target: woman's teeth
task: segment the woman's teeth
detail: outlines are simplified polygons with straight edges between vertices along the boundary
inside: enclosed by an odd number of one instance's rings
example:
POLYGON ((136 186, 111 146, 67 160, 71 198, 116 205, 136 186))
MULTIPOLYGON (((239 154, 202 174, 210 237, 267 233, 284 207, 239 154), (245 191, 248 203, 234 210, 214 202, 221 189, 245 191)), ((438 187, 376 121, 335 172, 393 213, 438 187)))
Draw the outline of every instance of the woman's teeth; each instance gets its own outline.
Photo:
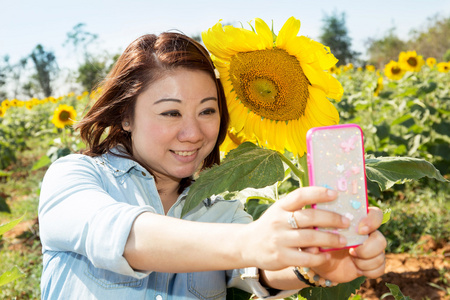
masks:
POLYGON ((174 151, 175 154, 182 156, 189 156, 194 154, 195 152, 196 154, 196 150, 194 151, 174 151))

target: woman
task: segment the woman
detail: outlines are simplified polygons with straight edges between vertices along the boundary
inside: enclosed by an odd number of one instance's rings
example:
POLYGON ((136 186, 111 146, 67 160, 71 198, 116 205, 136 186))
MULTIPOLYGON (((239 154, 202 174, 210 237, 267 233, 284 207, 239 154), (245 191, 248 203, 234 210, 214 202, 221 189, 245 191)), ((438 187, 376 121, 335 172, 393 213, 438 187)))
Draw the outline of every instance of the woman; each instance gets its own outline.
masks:
POLYGON ((302 276, 293 272, 293 266, 306 267, 334 283, 346 282, 362 275, 373 278, 383 274, 385 238, 376 230, 381 223, 382 213, 373 208, 361 225, 360 234, 370 234, 369 239, 357 249, 320 253, 317 247, 337 247, 345 245, 345 239, 336 234, 320 232, 310 228, 314 226, 344 228, 350 223, 345 217, 329 212, 302 208, 308 204, 331 201, 337 197, 334 191, 316 187, 298 189, 276 203, 257 221, 253 222, 239 201, 226 201, 218 197, 205 200, 180 220, 182 206, 194 173, 219 162, 219 146, 225 137, 228 120, 226 102, 220 82, 215 76, 214 67, 205 49, 192 39, 177 33, 164 33, 158 36, 145 35, 133 42, 123 53, 102 86, 102 94, 77 127, 88 148, 83 154, 73 154, 57 160, 46 173, 41 190, 39 215, 44 264, 41 285, 43 299, 225 299, 227 287, 237 287, 264 298, 289 296, 307 285, 302 276), (294 229, 287 221, 292 215, 298 228, 294 229))

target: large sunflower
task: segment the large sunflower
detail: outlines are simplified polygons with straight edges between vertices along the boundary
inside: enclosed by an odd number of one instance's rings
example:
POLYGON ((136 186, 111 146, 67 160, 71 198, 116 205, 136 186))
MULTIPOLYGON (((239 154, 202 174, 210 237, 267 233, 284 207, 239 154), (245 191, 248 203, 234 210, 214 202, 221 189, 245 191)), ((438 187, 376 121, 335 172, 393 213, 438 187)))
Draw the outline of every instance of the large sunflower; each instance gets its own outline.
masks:
POLYGON ((283 152, 285 149, 296 155, 303 155, 306 149, 306 132, 311 127, 331 125, 339 122, 338 112, 327 97, 340 100, 344 90, 341 85, 328 71, 338 61, 330 52, 329 48, 304 36, 297 36, 300 28, 300 21, 292 17, 287 20, 277 37, 263 20, 256 17, 254 30, 224 26, 220 22, 201 34, 203 42, 211 53, 225 90, 230 116, 230 125, 234 132, 243 133, 249 140, 256 139, 259 145, 283 152))
POLYGON ((60 105, 55 109, 54 114, 52 120, 51 120, 54 125, 58 128, 63 128, 68 125, 72 125, 75 121, 76 116, 77 114, 75 110, 72 106, 64 105, 60 105))
POLYGON ((398 62, 403 69, 407 71, 418 72, 425 63, 425 62, 422 56, 418 55, 417 55, 416 51, 409 51, 405 52, 400 52, 399 56, 399 60, 398 62))

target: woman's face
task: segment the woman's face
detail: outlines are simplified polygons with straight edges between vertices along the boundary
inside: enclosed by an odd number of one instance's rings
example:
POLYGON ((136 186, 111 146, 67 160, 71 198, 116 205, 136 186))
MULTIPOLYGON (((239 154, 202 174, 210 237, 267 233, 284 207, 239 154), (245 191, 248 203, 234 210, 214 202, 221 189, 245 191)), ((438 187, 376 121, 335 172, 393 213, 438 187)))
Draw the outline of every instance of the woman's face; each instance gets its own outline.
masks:
POLYGON ((152 84, 143 92, 137 98, 133 120, 129 120, 130 126, 123 126, 124 129, 131 132, 132 139, 133 155, 136 159, 148 165, 160 181, 168 179, 178 181, 182 178, 191 176, 200 166, 215 146, 219 131, 220 121, 220 115, 218 105, 218 97, 215 83, 211 77, 205 72, 197 70, 177 69, 152 84))

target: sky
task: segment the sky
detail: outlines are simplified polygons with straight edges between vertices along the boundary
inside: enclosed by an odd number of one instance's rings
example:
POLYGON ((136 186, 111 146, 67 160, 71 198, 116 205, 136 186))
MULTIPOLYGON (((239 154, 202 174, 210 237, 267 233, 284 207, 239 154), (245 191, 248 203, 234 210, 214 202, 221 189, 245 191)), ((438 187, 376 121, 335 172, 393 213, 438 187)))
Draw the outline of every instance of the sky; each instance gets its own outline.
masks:
POLYGON ((86 31, 98 35, 98 50, 105 50, 111 53, 119 53, 136 38, 147 33, 156 33, 176 29, 190 36, 199 34, 221 20, 239 27, 241 22, 248 29, 247 22, 258 16, 270 25, 272 21, 276 33, 290 16, 294 16, 301 21, 300 35, 305 35, 317 41, 320 35, 324 17, 334 13, 345 13, 348 33, 352 41, 352 49, 365 54, 367 38, 382 38, 390 29, 395 27, 397 35, 406 40, 411 29, 420 29, 427 25, 427 20, 437 14, 446 17, 450 16, 450 0, 379 0, 375 1, 353 0, 307 0, 226 0, 222 1, 188 0, 88 0, 0 0, 0 58, 9 55, 11 64, 30 54, 37 44, 42 44, 45 50, 54 52, 60 67, 70 67, 75 55, 72 48, 63 45, 69 32, 79 23, 84 23, 86 31))

